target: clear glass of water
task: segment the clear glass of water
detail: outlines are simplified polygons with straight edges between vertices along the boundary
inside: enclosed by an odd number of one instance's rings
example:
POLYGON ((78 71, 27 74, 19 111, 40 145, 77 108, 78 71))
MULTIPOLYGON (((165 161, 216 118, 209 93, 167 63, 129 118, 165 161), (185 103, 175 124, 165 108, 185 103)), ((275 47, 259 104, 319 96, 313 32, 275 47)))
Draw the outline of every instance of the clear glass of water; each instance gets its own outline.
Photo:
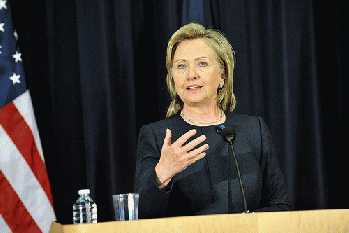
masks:
POLYGON ((139 194, 137 193, 130 193, 126 194, 123 194, 113 195, 113 204, 115 212, 115 220, 118 221, 127 221, 138 220, 138 212, 139 194))

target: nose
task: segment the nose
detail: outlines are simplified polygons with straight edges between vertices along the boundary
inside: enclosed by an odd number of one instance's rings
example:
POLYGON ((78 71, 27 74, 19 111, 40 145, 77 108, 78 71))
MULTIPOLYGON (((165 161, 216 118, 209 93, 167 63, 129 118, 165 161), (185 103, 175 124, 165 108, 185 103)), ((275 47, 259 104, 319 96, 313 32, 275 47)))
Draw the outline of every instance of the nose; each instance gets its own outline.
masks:
POLYGON ((188 75, 187 79, 188 81, 191 80, 195 80, 199 78, 199 76, 195 66, 194 65, 190 65, 188 68, 188 75))

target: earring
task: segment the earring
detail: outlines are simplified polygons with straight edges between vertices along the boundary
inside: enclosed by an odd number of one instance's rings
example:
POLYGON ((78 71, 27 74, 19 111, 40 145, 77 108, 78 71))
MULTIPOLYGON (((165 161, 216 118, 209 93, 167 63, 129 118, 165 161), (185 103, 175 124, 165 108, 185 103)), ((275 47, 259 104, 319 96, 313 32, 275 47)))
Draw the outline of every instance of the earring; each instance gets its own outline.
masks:
POLYGON ((220 81, 219 83, 219 87, 222 88, 223 88, 224 84, 224 82, 220 81))

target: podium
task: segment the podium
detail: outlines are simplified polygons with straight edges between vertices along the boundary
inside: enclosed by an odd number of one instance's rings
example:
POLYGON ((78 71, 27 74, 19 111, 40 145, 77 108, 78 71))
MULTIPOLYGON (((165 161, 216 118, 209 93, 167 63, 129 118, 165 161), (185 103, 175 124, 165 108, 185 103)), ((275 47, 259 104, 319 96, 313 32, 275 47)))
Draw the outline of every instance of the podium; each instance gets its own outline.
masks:
POLYGON ((259 213, 237 214, 209 215, 203 216, 176 217, 142 220, 118 222, 116 221, 91 224, 67 225, 63 225, 53 221, 49 233, 66 233, 89 232, 93 233, 106 232, 131 233, 135 232, 146 233, 158 233, 162 232, 171 233, 189 233, 196 232, 205 233, 244 232, 260 233, 269 232, 324 232, 349 232, 349 209, 339 209, 337 210, 320 210, 300 211, 278 212, 267 212, 259 213))

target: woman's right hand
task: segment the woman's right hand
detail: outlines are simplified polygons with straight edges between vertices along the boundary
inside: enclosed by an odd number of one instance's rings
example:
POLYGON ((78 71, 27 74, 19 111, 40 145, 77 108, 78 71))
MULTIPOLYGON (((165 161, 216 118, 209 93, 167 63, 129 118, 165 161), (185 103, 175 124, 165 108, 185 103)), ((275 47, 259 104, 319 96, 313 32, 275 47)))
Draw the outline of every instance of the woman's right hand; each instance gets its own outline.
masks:
POLYGON ((190 130, 179 138, 171 145, 171 131, 167 128, 163 146, 161 150, 161 156, 159 161, 155 169, 157 176, 157 182, 159 187, 162 188, 166 187, 174 175, 186 169, 190 165, 198 160, 202 158, 206 155, 205 151, 209 148, 208 144, 204 144, 204 145, 194 150, 192 149, 201 143, 207 138, 203 135, 194 139, 185 145, 183 145, 187 140, 196 134, 196 129, 190 130))

